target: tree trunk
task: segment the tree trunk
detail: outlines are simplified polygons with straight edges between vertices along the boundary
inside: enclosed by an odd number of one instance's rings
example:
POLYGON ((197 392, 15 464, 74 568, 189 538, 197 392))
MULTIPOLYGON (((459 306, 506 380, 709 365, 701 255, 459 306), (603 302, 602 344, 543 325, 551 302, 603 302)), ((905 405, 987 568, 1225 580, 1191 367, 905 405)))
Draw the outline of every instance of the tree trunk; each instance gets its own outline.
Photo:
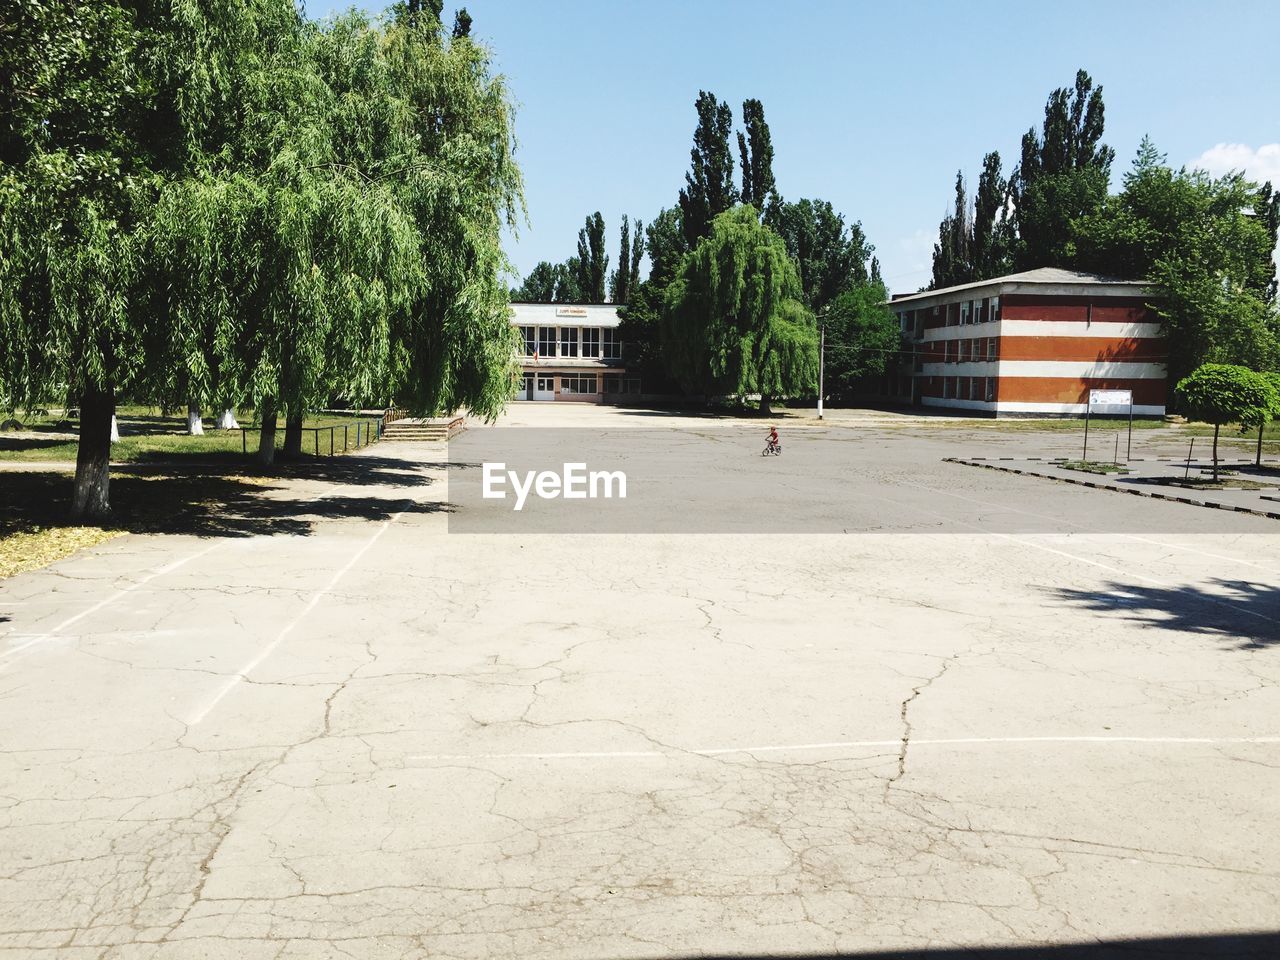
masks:
POLYGON ((283 452, 286 457, 297 458, 301 456, 302 440, 302 429, 304 417, 302 413, 290 412, 286 418, 283 452))
POLYGON ((771 414, 770 399, 768 395, 762 393, 759 402, 758 412, 765 415, 771 414))
POLYGON ((1265 422, 1259 424, 1256 452, 1255 466, 1260 468, 1261 466, 1263 439, 1263 435, 1265 424, 1265 422))
POLYGON ((200 405, 189 403, 187 409, 187 433, 191 436, 204 436, 200 405))
POLYGON ((277 415, 275 402, 271 399, 264 399, 261 404, 260 411, 261 420, 260 439, 256 460, 260 466, 269 467, 273 464, 275 456, 275 446, 276 424, 277 415))
POLYGON ((111 442, 114 428, 114 410, 115 404, 113 392, 88 387, 81 398, 80 413, 80 432, 77 453, 77 461, 71 509, 72 519, 83 520, 103 519, 109 515, 109 466, 111 442))
POLYGON ((1217 483, 1219 481, 1218 458, 1218 444, 1220 425, 1215 423, 1215 428, 1213 444, 1213 482, 1217 483))
POLYGON ((232 430, 239 429, 239 425, 236 419, 234 406, 225 409, 216 422, 216 429, 223 430, 232 430))

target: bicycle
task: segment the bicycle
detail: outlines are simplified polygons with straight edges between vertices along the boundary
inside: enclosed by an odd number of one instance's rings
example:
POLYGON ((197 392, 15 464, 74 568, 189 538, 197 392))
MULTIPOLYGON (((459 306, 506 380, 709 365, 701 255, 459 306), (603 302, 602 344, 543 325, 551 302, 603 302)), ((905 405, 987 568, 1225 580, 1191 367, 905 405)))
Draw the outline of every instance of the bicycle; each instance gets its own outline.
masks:
POLYGON ((769 441, 762 452, 762 456, 780 456, 782 451, 782 447, 780 442, 769 441))

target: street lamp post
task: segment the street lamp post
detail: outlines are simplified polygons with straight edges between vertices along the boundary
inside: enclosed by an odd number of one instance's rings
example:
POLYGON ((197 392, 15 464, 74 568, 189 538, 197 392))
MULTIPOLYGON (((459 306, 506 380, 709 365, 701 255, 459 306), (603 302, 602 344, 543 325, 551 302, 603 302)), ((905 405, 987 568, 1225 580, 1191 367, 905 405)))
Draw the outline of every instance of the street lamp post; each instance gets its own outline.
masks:
POLYGON ((824 414, 823 408, 824 396, 825 337, 825 325, 826 313, 818 315, 820 326, 820 354, 819 377, 817 404, 817 418, 822 421, 824 414))

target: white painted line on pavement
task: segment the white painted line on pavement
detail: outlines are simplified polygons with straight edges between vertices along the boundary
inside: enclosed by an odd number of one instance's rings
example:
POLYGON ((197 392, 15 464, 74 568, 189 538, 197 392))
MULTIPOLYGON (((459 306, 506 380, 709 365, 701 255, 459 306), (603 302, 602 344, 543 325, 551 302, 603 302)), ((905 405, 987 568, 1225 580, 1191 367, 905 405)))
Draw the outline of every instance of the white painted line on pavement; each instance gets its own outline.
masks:
POLYGON ((321 588, 314 592, 302 610, 280 630, 278 634, 252 659, 222 684, 213 695, 195 710, 186 721, 190 727, 199 724, 213 709, 255 669, 270 656, 299 624, 358 562, 396 520, 403 515, 403 510, 384 522, 379 528, 321 588))
MULTIPOLYGON (((19 634, 28 637, 26 641, 0 652, 0 661, 4 661, 40 644, 59 640, 59 634, 82 619, 107 607, 155 579, 206 555, 225 544, 227 540, 220 540, 193 554, 173 562, 147 575, 105 599, 74 615, 42 634, 19 634)), ((340 482, 331 485, 311 500, 324 499, 346 484, 340 482)), ((31 601, 6 601, 5 606, 29 603, 31 601)), ((0 664, 1 671, 9 664, 0 664)))
MULTIPOLYGON (((890 739, 741 747, 730 747, 689 750, 607 751, 522 753, 426 754, 408 756, 407 761, 429 762, 503 760, 537 760, 677 758, 685 754, 711 757, 737 754, 784 753, 873 748, 898 748, 902 739, 890 739)), ((1124 736, 1042 736, 1038 737, 986 737, 911 739, 911 747, 965 745, 1076 744, 1210 745, 1215 746, 1280 744, 1280 736, 1268 737, 1146 737, 1124 736)))

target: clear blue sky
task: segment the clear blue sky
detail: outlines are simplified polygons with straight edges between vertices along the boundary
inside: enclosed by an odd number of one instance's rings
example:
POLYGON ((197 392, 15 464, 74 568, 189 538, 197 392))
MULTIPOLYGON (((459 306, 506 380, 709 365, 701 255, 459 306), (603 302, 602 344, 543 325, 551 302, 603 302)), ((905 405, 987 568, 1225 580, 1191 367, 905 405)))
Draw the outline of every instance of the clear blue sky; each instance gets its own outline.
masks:
MULTIPOLYGON (((1080 66, 1105 88, 1106 141, 1118 151, 1113 190, 1146 132, 1176 165, 1245 166, 1253 176, 1280 178, 1280 57, 1275 56, 1275 4, 1242 0, 1222 5, 1181 0, 1078 0, 1057 4, 1018 2, 756 2, 752 0, 653 0, 637 4, 618 0, 467 0, 475 37, 489 45, 517 100, 518 158, 524 173, 530 223, 507 242, 508 254, 522 273, 542 259, 557 261, 572 255, 584 216, 599 209, 607 222, 612 269, 621 214, 649 220, 660 207, 674 205, 689 160, 696 93, 706 88, 730 104, 738 121, 743 98, 761 99, 775 146, 775 175, 784 198, 826 198, 850 220, 861 220, 893 291, 914 290, 927 281, 932 238, 952 196, 954 171, 962 167, 973 184, 984 152, 998 148, 1008 170, 1016 160, 1021 134, 1040 119, 1050 89, 1071 84, 1080 66)), ((308 13, 319 17, 350 5, 311 0, 308 13)), ((446 23, 459 4, 447 0, 446 23)))

